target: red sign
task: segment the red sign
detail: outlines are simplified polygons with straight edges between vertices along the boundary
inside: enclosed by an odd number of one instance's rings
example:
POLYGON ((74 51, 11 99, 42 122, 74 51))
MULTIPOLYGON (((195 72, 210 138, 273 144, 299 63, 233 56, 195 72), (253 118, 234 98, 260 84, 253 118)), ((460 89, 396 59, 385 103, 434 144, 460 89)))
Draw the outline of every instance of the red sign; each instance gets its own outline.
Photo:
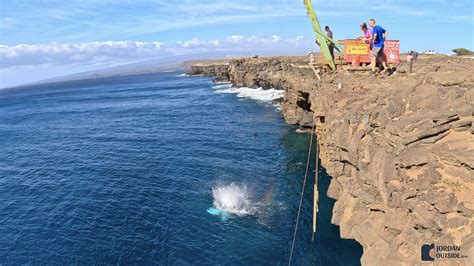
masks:
MULTIPOLYGON (((370 51, 370 47, 365 41, 361 40, 344 40, 344 58, 346 62, 351 63, 358 65, 361 63, 371 63, 370 51)), ((400 61, 400 57, 399 40, 386 40, 384 48, 384 55, 386 59, 388 64, 398 64, 400 61)))
POLYGON ((391 40, 386 40, 385 43, 384 49, 384 53, 386 57, 387 62, 390 64, 398 64, 400 61, 400 50, 399 41, 391 40))

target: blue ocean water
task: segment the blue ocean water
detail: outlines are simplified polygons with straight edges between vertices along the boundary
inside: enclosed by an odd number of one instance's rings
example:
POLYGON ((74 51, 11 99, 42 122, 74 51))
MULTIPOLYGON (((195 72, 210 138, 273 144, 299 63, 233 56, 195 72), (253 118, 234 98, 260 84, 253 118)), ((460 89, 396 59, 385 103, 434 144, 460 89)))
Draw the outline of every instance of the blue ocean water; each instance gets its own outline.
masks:
MULTIPOLYGON (((42 85, 0 91, 0 264, 148 264, 173 265, 286 265, 288 259, 305 165, 309 136, 295 134, 293 127, 286 125, 280 113, 271 104, 225 92, 205 77, 180 77, 178 72, 109 78, 42 85), (227 219, 212 215, 206 210, 217 205, 234 206, 237 211, 227 219)), ((363 248, 355 241, 339 239, 339 228, 330 224, 333 201, 325 196, 330 178, 320 169, 320 206, 316 239, 311 242, 312 204, 312 174, 308 184, 294 258, 295 265, 358 265, 363 248)))

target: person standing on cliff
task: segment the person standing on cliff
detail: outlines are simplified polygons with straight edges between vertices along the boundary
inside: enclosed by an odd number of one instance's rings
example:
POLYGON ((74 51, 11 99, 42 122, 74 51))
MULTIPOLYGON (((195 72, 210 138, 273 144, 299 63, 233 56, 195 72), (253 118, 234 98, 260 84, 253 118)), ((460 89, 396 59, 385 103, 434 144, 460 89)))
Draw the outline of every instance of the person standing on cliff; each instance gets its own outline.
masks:
POLYGON ((363 35, 357 37, 358 39, 362 39, 363 40, 370 46, 370 50, 372 50, 373 43, 372 42, 372 30, 368 28, 367 24, 365 22, 361 24, 360 27, 363 33, 363 35))
MULTIPOLYGON (((334 60, 335 56, 334 58, 334 46, 332 42, 328 40, 327 42, 332 59, 334 60)), ((329 27, 330 26, 325 26, 325 30, 328 38, 331 40, 333 40, 333 34, 329 27)))
POLYGON ((372 55, 371 62, 372 73, 375 73, 376 65, 377 62, 379 58, 381 58, 383 69, 384 72, 387 68, 387 66, 383 52, 384 47, 384 43, 388 35, 388 32, 382 27, 376 24, 375 20, 370 18, 369 23, 369 24, 372 28, 372 40, 373 46, 371 54, 372 55))

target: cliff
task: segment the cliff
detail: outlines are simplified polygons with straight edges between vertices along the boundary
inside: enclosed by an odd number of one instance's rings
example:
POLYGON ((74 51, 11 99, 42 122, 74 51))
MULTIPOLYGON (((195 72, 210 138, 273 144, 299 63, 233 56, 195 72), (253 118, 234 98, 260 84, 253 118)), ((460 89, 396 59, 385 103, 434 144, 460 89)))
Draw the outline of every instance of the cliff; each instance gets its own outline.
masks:
POLYGON ((337 200, 333 210, 332 222, 340 227, 341 237, 355 239, 364 247, 364 253, 360 262, 365 265, 382 265, 417 264, 421 262, 420 249, 423 244, 461 245, 463 254, 474 259, 474 127, 473 123, 474 105, 474 60, 452 57, 424 57, 415 62, 413 74, 406 73, 407 66, 402 63, 394 75, 370 77, 365 71, 354 71, 342 65, 336 72, 320 71, 321 81, 308 66, 308 59, 301 57, 286 58, 267 58, 234 60, 222 67, 207 67, 203 65, 192 69, 202 74, 217 76, 239 86, 284 89, 285 94, 282 112, 287 123, 310 127, 315 119, 321 162, 333 178, 327 194, 337 200))
POLYGON ((187 75, 197 76, 199 75, 212 76, 216 79, 213 80, 217 82, 224 81, 228 81, 230 78, 228 70, 229 65, 228 61, 207 61, 196 63, 191 66, 191 72, 187 75))

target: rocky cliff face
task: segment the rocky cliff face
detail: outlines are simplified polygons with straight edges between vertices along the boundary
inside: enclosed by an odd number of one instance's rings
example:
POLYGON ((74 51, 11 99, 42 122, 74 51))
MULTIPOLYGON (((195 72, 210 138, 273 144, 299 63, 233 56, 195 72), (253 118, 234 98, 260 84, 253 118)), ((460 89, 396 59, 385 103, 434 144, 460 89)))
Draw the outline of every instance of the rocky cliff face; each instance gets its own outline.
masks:
POLYGON ((191 71, 188 75, 199 75, 212 76, 214 77, 216 82, 224 81, 228 81, 230 79, 228 70, 229 64, 220 62, 221 63, 207 64, 196 64, 192 66, 191 67, 191 71))
MULTIPOLYGON (((274 58, 232 60, 227 67, 227 75, 218 74, 238 86, 273 88, 285 90, 283 114, 288 123, 309 127, 315 120, 322 164, 333 178, 328 192, 329 196, 337 200, 333 210, 332 222, 340 226, 341 237, 355 239, 365 248, 361 263, 368 265, 382 265, 417 264, 421 263, 420 250, 422 244, 461 245, 463 254, 470 257, 459 262, 467 264, 474 256, 474 104, 474 60, 448 57, 429 57, 415 62, 413 74, 404 73, 404 65, 398 66, 398 72, 391 76, 370 77, 366 72, 352 71, 343 67, 334 72, 321 71, 319 80, 304 58, 274 58)), ((213 75, 215 71, 208 71, 204 68, 201 73, 213 75)))

